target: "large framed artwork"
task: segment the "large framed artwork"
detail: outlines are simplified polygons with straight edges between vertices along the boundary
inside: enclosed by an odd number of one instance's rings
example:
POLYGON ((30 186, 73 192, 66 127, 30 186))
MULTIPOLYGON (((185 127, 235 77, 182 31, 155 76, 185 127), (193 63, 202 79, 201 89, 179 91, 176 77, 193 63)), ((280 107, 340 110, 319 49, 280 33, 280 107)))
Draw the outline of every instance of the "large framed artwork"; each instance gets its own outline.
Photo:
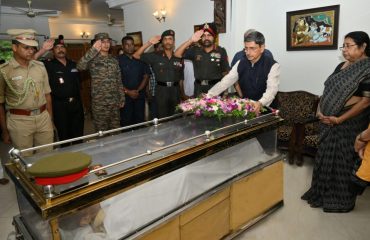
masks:
POLYGON ((142 32, 140 31, 137 32, 127 33, 127 35, 132 37, 134 39, 134 43, 135 49, 136 50, 142 46, 143 44, 142 36, 142 32))
POLYGON ((338 38, 339 16, 340 6, 338 5, 316 8, 295 11, 287 12, 287 51, 333 49, 337 49, 338 45, 338 38))

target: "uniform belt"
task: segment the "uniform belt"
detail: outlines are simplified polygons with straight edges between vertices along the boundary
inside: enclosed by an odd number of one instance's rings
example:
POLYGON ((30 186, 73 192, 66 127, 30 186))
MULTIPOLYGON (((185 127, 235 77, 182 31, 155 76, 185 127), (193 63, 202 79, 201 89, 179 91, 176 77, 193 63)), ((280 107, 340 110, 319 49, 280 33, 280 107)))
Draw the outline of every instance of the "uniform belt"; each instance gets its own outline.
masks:
POLYGON ((220 79, 210 80, 203 80, 198 79, 194 80, 200 85, 205 86, 216 84, 219 80, 220 79))
POLYGON ((31 110, 21 109, 9 109, 9 112, 12 114, 19 115, 32 116, 41 114, 42 112, 46 110, 46 104, 43 105, 39 108, 31 110))
POLYGON ((179 83, 177 82, 157 82, 157 85, 168 87, 178 86, 179 83))
POLYGON ((60 102, 66 102, 70 103, 75 101, 79 98, 73 97, 68 97, 64 98, 56 97, 53 99, 60 102))

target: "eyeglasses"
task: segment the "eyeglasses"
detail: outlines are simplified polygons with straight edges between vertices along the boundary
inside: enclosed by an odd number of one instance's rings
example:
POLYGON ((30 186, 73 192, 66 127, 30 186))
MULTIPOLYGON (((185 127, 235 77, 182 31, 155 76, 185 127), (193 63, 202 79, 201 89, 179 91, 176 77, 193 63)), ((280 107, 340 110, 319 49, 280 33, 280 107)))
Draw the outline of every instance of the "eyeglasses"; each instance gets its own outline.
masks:
POLYGON ((353 46, 356 46, 358 44, 353 44, 351 45, 344 45, 341 47, 338 48, 341 50, 348 49, 353 46))
POLYGON ((248 47, 250 48, 246 47, 244 49, 245 52, 252 51, 253 52, 257 50, 259 48, 257 47, 248 47))

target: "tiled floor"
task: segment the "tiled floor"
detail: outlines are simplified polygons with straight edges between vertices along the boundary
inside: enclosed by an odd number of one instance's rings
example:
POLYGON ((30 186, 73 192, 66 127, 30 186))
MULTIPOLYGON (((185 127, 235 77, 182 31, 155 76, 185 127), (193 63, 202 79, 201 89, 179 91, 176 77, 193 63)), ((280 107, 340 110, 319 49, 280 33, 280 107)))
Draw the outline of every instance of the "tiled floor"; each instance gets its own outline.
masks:
MULTIPOLYGON (((309 158, 303 167, 298 167, 286 164, 284 166, 285 181, 284 188, 284 206, 274 213, 252 227, 235 239, 242 240, 322 240, 365 240, 369 239, 370 233, 370 229, 369 225, 370 219, 370 192, 369 188, 357 201, 356 208, 352 212, 344 214, 331 214, 325 213, 320 209, 313 209, 299 198, 308 187, 310 183, 312 171, 312 162, 309 158)), ((14 229, 11 223, 13 216, 18 214, 18 210, 13 183, 6 185, 0 185, 0 240, 7 240, 10 233, 9 239, 14 239, 14 229)))

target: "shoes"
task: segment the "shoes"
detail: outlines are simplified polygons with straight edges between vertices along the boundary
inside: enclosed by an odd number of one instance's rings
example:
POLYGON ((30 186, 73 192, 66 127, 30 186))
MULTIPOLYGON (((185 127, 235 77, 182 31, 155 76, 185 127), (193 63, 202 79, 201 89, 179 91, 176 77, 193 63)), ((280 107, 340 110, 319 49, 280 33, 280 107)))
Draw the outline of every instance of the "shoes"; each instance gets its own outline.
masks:
POLYGON ((323 206, 322 203, 314 202, 310 203, 309 201, 310 207, 315 208, 319 208, 323 206))
POLYGON ((323 211, 327 213, 347 213, 353 210, 354 208, 354 206, 350 207, 352 208, 344 209, 337 209, 323 208, 323 211))
POLYGON ((5 185, 9 183, 9 180, 5 178, 1 178, 0 180, 0 184, 3 185, 5 185))

